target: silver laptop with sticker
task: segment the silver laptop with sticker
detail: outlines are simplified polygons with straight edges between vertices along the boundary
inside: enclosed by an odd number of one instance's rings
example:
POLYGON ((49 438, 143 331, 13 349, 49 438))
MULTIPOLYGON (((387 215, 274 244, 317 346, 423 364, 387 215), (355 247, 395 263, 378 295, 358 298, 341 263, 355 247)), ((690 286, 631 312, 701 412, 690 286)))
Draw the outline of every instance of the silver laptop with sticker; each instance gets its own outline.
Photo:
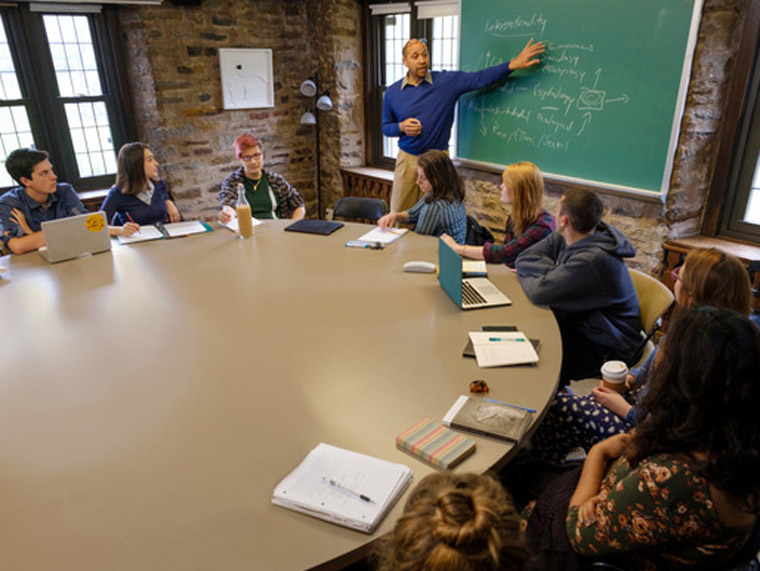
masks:
POLYGON ((43 222, 41 226, 46 245, 39 249, 40 254, 52 263, 58 262, 111 250, 111 242, 104 212, 94 212, 43 222))

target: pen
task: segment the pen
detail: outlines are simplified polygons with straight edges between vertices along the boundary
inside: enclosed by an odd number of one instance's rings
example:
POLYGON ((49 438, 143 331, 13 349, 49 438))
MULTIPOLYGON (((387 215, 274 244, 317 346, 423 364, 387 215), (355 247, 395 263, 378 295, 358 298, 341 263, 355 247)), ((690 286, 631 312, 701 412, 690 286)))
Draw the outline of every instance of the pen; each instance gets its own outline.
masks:
POLYGON ((128 212, 125 212, 126 215, 130 221, 130 222, 135 223, 135 222, 131 216, 128 212))
POLYGON ((364 501, 371 503, 376 503, 367 496, 367 495, 359 493, 344 486, 335 480, 333 479, 329 479, 323 475, 323 480, 329 485, 348 493, 364 501))
POLYGON ((506 406, 533 413, 537 411, 534 409, 504 402, 489 398, 483 398, 483 400, 489 402, 506 406))
POLYGON ((524 338, 509 338, 493 337, 489 337, 489 341, 494 342, 523 342, 527 340, 524 338))

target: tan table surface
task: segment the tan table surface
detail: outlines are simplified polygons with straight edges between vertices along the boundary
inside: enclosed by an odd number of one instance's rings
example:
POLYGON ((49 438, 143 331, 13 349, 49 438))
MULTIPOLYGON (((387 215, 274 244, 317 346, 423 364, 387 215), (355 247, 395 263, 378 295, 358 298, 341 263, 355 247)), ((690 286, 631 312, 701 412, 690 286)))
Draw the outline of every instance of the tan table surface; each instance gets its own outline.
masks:
MULTIPOLYGON (((271 505, 272 488, 320 441, 408 465, 414 470, 414 483, 433 470, 395 447, 394 436, 427 415, 439 419, 474 378, 487 379, 493 398, 544 410, 557 386, 561 354, 559 332, 551 312, 528 303, 514 274, 503 267, 489 266, 490 277, 514 302, 510 307, 463 312, 440 289, 435 275, 402 273, 403 262, 416 259, 436 261, 437 240, 410 233, 382 252, 343 247, 371 227, 349 223, 329 237, 283 232, 286 221, 272 221, 256 228, 255 236, 245 242, 223 227, 207 234, 113 248, 112 252, 50 266, 36 253, 0 259, 9 270, 0 277, 3 334, 0 340, 0 568, 12 570, 89 570, 302 569, 326 563, 333 567, 356 557, 370 542, 389 530, 401 512, 406 493, 372 537, 271 505), (461 354, 469 332, 484 324, 513 324, 542 342, 538 366, 482 369, 461 354)), ((511 446, 495 439, 478 438, 478 450, 458 470, 479 472, 506 460, 511 446)))

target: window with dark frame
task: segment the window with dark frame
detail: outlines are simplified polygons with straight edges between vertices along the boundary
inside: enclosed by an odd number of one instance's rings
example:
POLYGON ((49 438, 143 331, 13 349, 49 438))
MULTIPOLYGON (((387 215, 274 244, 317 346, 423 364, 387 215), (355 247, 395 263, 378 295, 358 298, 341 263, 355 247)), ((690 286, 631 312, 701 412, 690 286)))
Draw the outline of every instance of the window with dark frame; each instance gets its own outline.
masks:
POLYGON ((760 242, 760 41, 757 46, 748 89, 745 108, 738 131, 734 159, 734 165, 730 174, 725 211, 720 234, 739 239, 760 242))
MULTIPOLYGON (((369 119, 366 128, 368 145, 368 161, 375 166, 393 167, 398 149, 398 139, 384 136, 381 129, 383 96, 387 87, 402 78, 407 71, 402 62, 402 47, 412 37, 420 38, 427 42, 430 52, 432 70, 459 70, 459 16, 455 14, 440 15, 426 13, 424 1, 412 3, 384 4, 371 5, 369 13, 369 43, 368 64, 369 119)), ((456 153, 456 123, 455 119, 449 151, 453 157, 456 153)))
POLYGON ((16 148, 32 146, 49 151, 58 179, 70 183, 79 191, 107 188, 113 183, 116 170, 116 151, 128 138, 124 97, 120 88, 118 63, 107 15, 96 6, 89 12, 83 12, 80 5, 75 13, 49 10, 38 12, 22 6, 0 8, 0 163, 0 193, 16 184, 5 171, 4 162, 8 154, 16 148))

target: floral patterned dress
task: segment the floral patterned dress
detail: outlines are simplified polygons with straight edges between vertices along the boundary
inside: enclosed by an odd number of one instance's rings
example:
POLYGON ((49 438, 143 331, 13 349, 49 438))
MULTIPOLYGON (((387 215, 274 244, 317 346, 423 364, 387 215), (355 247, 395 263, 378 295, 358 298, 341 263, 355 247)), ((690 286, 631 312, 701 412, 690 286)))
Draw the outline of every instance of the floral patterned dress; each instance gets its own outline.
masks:
POLYGON ((569 508, 566 521, 567 534, 574 552, 590 557, 614 559, 616 555, 625 554, 626 569, 659 570, 685 566, 711 568, 735 555, 743 547, 753 526, 731 528, 720 524, 710 495, 708 482, 694 471, 688 463, 669 454, 658 454, 645 459, 633 469, 624 457, 617 460, 611 467, 601 486, 602 499, 596 507, 596 523, 586 527, 578 525, 578 507, 569 508))

